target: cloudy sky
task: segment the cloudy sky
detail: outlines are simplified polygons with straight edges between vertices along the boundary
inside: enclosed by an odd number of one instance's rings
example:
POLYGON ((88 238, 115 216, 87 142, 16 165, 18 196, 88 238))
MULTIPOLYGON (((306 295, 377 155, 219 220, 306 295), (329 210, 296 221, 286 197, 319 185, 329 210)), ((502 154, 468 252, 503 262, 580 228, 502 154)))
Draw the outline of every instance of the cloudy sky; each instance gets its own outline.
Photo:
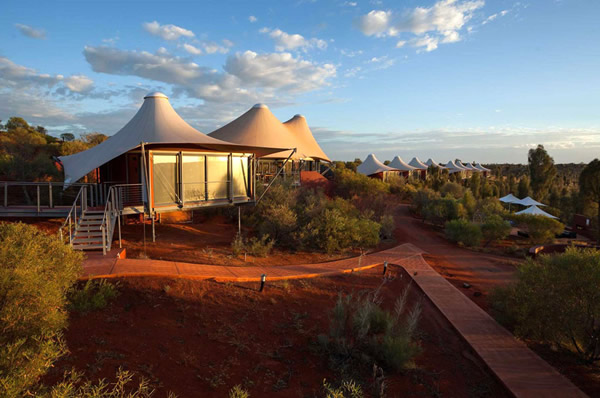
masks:
POLYGON ((46 126, 53 133, 98 131, 112 135, 134 115, 145 93, 157 90, 165 92, 180 115, 205 134, 237 117, 257 102, 266 103, 282 122, 302 112, 325 151, 334 159, 353 159, 374 152, 381 159, 422 157, 445 161, 456 158, 486 162, 526 162, 527 148, 543 143, 557 162, 586 162, 600 155, 600 1, 594 0, 379 0, 333 1, 318 0, 262 1, 94 1, 4 1, 0 17, 0 120, 19 115, 33 123, 46 126))

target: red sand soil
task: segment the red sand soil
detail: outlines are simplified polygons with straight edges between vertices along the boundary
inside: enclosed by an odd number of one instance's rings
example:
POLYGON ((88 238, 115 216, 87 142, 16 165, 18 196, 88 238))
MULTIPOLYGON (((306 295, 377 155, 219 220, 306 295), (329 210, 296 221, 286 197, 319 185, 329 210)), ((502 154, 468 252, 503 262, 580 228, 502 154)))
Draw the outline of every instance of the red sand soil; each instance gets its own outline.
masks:
MULTIPOLYGON (((66 338, 71 354, 58 362, 45 381, 51 383, 59 379, 63 372, 74 367, 91 379, 106 378, 113 381, 116 369, 120 366, 150 380, 160 397, 171 391, 182 397, 224 397, 232 386, 240 384, 249 390, 252 397, 273 396, 293 396, 304 397, 323 396, 322 387, 323 378, 333 383, 337 377, 328 367, 327 360, 316 343, 317 334, 329 332, 328 313, 333 306, 339 292, 350 293, 378 288, 382 281, 380 267, 365 272, 333 277, 274 283, 268 283, 263 294, 257 291, 258 284, 220 284, 216 282, 137 278, 120 281, 120 296, 106 308, 86 315, 72 314, 66 338)), ((412 286, 408 308, 421 299, 423 310, 419 326, 418 339, 422 348, 414 368, 400 373, 387 375, 388 396, 505 397, 509 395, 444 318, 416 286, 412 286)), ((410 278, 400 268, 390 267, 396 278, 382 287, 383 306, 389 309, 410 278)), ((367 386, 369 375, 365 375, 367 386)))

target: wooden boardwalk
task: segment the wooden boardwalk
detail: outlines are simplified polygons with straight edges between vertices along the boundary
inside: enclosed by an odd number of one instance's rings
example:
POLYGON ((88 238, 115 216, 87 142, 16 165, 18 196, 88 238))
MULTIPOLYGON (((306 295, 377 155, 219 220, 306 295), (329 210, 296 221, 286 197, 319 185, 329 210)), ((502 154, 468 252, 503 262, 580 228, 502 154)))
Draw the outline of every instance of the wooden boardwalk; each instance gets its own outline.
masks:
POLYGON ((267 280, 276 280, 306 278, 353 272, 380 266, 384 261, 404 268, 411 276, 415 282, 464 339, 470 345, 492 372, 515 397, 550 398, 587 397, 584 393, 520 341, 427 264, 421 255, 422 251, 412 244, 402 244, 391 249, 362 256, 318 264, 292 265, 272 267, 234 267, 205 265, 153 260, 119 259, 115 256, 90 255, 84 266, 84 279, 136 276, 157 276, 192 279, 209 279, 240 282, 259 281, 262 274, 267 274, 267 280))

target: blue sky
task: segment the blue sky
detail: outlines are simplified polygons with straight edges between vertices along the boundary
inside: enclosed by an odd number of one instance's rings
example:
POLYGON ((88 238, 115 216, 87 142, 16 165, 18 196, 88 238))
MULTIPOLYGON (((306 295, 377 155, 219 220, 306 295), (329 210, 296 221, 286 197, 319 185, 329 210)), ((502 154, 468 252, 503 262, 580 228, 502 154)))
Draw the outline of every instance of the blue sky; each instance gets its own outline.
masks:
POLYGON ((600 153, 600 0, 510 0, 302 1, 224 1, 36 2, 4 1, 0 21, 0 120, 15 115, 48 127, 52 133, 98 131, 112 135, 132 117, 147 91, 161 90, 168 94, 174 107, 190 124, 207 133, 240 115, 255 103, 265 102, 282 122, 299 112, 305 115, 320 144, 331 158, 348 160, 374 153, 382 160, 398 155, 408 160, 414 156, 445 161, 456 158, 484 162, 526 162, 527 149, 543 143, 557 162, 588 162, 600 153))

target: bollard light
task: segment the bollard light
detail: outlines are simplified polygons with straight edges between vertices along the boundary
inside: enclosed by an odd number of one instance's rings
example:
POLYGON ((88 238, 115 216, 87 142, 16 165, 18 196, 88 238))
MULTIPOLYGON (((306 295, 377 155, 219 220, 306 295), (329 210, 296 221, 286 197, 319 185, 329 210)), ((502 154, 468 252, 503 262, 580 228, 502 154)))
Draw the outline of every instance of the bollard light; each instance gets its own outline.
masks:
POLYGON ((266 280, 266 274, 262 274, 261 277, 261 283, 260 287, 259 292, 262 292, 263 291, 266 280))
POLYGON ((388 264, 388 262, 386 261, 384 261, 383 268, 383 275, 385 275, 387 270, 388 264))

